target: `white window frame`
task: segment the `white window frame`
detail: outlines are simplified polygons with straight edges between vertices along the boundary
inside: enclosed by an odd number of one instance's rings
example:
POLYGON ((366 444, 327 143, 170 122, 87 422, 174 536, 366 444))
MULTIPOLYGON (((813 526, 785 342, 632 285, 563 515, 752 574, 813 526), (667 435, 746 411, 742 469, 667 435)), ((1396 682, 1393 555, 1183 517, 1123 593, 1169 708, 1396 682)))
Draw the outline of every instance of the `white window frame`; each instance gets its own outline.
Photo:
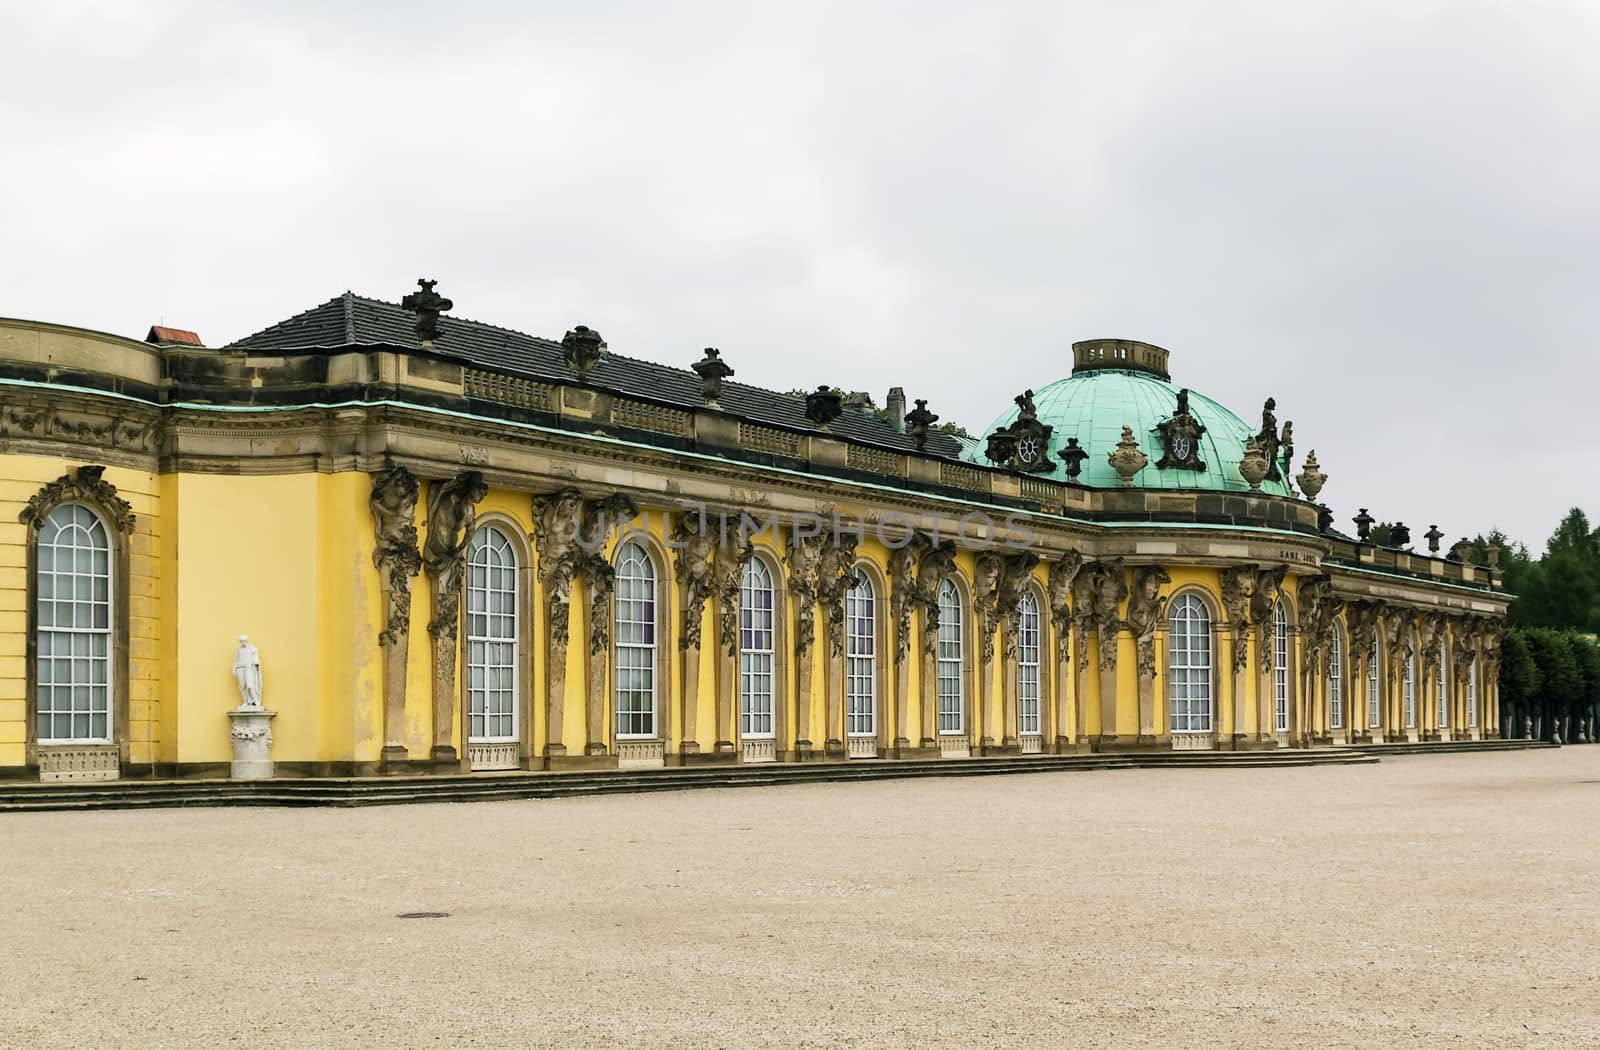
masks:
POLYGON ((936 659, 937 732, 941 735, 962 735, 966 734, 965 721, 966 622, 964 605, 959 588, 947 578, 941 586, 938 597, 939 619, 936 659))
POLYGON ((1173 734, 1201 734, 1213 732, 1214 724, 1214 700, 1213 689, 1214 661, 1211 612, 1205 602, 1194 593, 1182 593, 1173 600, 1169 614, 1168 679, 1170 727, 1173 734))
POLYGON ((1330 638, 1328 681, 1329 709, 1329 729, 1344 729, 1344 704, 1342 670, 1343 638, 1342 628, 1335 622, 1330 638))
POLYGON ((516 547, 499 527, 487 523, 475 531, 467 552, 466 613, 466 643, 468 742, 503 743, 519 741, 519 680, 521 613, 518 583, 520 568, 516 547), (504 710, 497 701, 491 711, 490 692, 504 701, 504 710), (506 732, 488 732, 492 724, 506 732), (491 688, 490 677, 497 679, 491 688))
POLYGON ((101 515, 82 503, 64 503, 52 509, 41 524, 35 548, 35 738, 38 745, 105 744, 115 741, 115 684, 113 664, 116 572, 116 551, 111 532, 101 515), (55 735, 56 724, 65 718, 66 735, 55 735), (94 732, 96 718, 103 719, 104 733, 94 732), (57 707, 56 700, 65 700, 65 708, 57 707))
POLYGON ((856 584, 846 592, 846 728, 848 737, 875 737, 877 733, 877 670, 878 600, 875 586, 868 574, 860 573, 856 584))
POLYGON ((1019 736, 1042 736, 1041 670, 1041 621, 1038 603, 1031 592, 1025 592, 1019 600, 1018 615, 1017 680, 1018 730, 1019 736))
POLYGON ((771 571, 760 557, 751 557, 744 565, 741 575, 739 612, 740 726, 741 739, 774 739, 776 731, 774 649, 776 626, 776 588, 771 571))
POLYGON ((1379 728, 1381 724, 1381 710, 1379 669, 1380 655, 1378 639, 1374 637, 1368 659, 1367 693, 1368 721, 1369 728, 1379 728))
POLYGON ((1438 729, 1444 729, 1449 728, 1448 677, 1448 660, 1449 652, 1448 641, 1441 644, 1436 701, 1437 709, 1438 729))
POLYGON ((1416 696, 1415 653, 1408 653, 1406 659, 1405 682, 1405 729, 1416 729, 1416 696))
POLYGON ((1277 732, 1287 732, 1289 728, 1289 670, 1288 666, 1289 648, 1288 614, 1282 600, 1275 602, 1273 616, 1274 674, 1274 712, 1275 728, 1277 732))
POLYGON ((1478 658, 1475 652, 1469 665, 1469 672, 1467 688, 1467 728, 1472 729, 1478 727, 1478 658))
POLYGON ((618 549, 613 594, 613 638, 616 649, 616 660, 613 672, 613 702, 616 739, 653 739, 657 736, 659 660, 657 606, 659 575, 654 559, 646 548, 636 540, 628 540, 618 549))

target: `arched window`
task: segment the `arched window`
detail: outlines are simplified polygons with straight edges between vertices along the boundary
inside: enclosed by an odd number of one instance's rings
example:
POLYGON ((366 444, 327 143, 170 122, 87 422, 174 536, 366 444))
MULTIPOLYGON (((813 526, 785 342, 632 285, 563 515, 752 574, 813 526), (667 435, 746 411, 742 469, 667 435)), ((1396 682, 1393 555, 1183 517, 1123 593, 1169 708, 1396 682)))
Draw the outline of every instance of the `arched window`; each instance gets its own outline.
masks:
POLYGON ((519 638, 517 582, 518 570, 516 553, 505 534, 490 524, 475 530, 468 550, 467 609, 468 740, 484 742, 505 742, 518 740, 516 695, 519 638))
POLYGON ((1376 637, 1374 637, 1368 658, 1367 692, 1368 722, 1369 727, 1376 728, 1381 726, 1379 663, 1379 645, 1376 637))
POLYGON ((1273 618, 1274 717, 1276 732, 1288 732, 1289 643, 1288 616, 1284 603, 1280 600, 1274 605, 1273 618))
POLYGON ((106 743, 113 739, 111 665, 112 553, 110 537, 103 522, 94 512, 79 504, 64 504, 49 512, 38 533, 36 570, 37 620, 37 709, 36 738, 39 743, 106 743))
POLYGON ((1212 665, 1211 618, 1204 602, 1194 594, 1182 594, 1173 602, 1170 615, 1169 678, 1169 700, 1172 732, 1177 733, 1206 733, 1212 730, 1212 665))
POLYGON ((863 574, 846 595, 846 672, 847 736, 875 736, 877 664, 876 648, 877 632, 877 606, 875 590, 870 579, 863 574))
POLYGON ((1449 728, 1449 715, 1447 694, 1448 690, 1447 682, 1448 670, 1449 642, 1442 642, 1438 669, 1437 696, 1437 719, 1439 728, 1449 728))
POLYGON ((1330 728, 1342 729, 1344 725, 1342 678, 1343 632, 1339 625, 1335 624, 1332 631, 1329 646, 1328 682, 1330 728))
POLYGON ((1478 684, 1477 679, 1478 661, 1475 653, 1469 666, 1469 673, 1467 689, 1467 710, 1468 728, 1476 728, 1478 724, 1478 699, 1477 692, 1478 684))
POLYGON ((742 737, 771 739, 774 735, 774 585, 771 573, 762 560, 753 557, 745 565, 742 573, 740 595, 740 724, 742 737))
POLYGON ((656 736, 657 654, 657 573, 649 553, 638 543, 629 540, 618 551, 615 581, 614 606, 616 656, 615 689, 616 735, 620 738, 648 738, 656 736))
POLYGON ((1037 735, 1042 734, 1040 662, 1040 619, 1037 601, 1031 593, 1025 593, 1020 599, 1018 611, 1019 622, 1018 645, 1018 730, 1020 735, 1037 735))
POLYGON ((1416 725, 1415 654, 1409 652, 1406 657, 1404 686, 1405 722, 1405 728, 1414 729, 1416 725))
POLYGON ((947 579, 941 586, 938 599, 939 617, 937 664, 938 731, 942 734, 964 734, 964 618, 961 597, 954 583, 947 579))

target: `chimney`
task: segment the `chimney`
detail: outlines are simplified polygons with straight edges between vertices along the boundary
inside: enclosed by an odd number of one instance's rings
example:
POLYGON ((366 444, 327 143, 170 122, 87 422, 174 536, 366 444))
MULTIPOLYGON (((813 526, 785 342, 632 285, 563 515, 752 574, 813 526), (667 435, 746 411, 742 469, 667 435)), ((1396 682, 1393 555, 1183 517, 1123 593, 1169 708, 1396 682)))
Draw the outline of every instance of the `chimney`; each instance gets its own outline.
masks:
POLYGON ((885 412, 888 422, 899 432, 905 432, 906 400, 903 387, 891 387, 887 395, 885 412))

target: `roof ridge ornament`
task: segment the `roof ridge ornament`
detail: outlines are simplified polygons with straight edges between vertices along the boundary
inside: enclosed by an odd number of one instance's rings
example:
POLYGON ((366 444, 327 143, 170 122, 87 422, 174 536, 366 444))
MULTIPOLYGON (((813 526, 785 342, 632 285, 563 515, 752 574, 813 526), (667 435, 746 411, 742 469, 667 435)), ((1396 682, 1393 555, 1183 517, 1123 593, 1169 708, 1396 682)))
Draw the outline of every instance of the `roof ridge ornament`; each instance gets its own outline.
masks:
POLYGON ((701 378, 702 395, 709 406, 717 407, 724 379, 735 374, 734 369, 721 359, 719 349, 707 346, 703 352, 705 357, 689 366, 701 378))
POLYGON ((1133 477, 1149 463, 1148 457, 1142 452, 1130 426, 1123 424, 1122 435, 1115 450, 1108 453, 1108 462, 1120 477, 1121 488, 1133 488, 1133 477))
POLYGON ((1057 466, 1049 459, 1048 448, 1054 427, 1039 421, 1034 400, 1034 390, 1028 389, 1013 399, 1018 408, 1018 417, 1007 427, 998 428, 986 438, 986 456, 998 465, 1009 469, 1031 473, 1053 473, 1057 466))
POLYGON ((561 342, 563 357, 569 368, 581 378, 594 368, 607 348, 607 344, 598 331, 591 329, 585 325, 579 324, 565 334, 561 342))
POLYGON ((1316 453, 1313 448, 1307 456, 1301 472, 1296 478, 1301 491, 1308 501, 1315 502, 1329 477, 1321 470, 1316 457, 1316 453))
POLYGON ((805 395, 805 416, 820 429, 826 431, 830 423, 842 414, 842 392, 823 383, 815 391, 805 395))
POLYGON ((931 425, 939 420, 939 415, 927 409, 927 399, 915 399, 915 408, 904 416, 904 422, 908 425, 910 434, 919 452, 924 450, 931 425))
POLYGON ((1178 390, 1176 407, 1172 416, 1156 425, 1153 429, 1160 434, 1163 445, 1163 456, 1156 464, 1157 469, 1178 469, 1200 471, 1206 470, 1206 463, 1199 458, 1199 439, 1206 433, 1206 427, 1189 411, 1189 392, 1187 388, 1178 390))
POLYGON ((453 309, 453 301, 437 294, 434 290, 437 280, 420 278, 416 281, 420 291, 408 294, 401 301, 402 308, 413 311, 416 315, 415 331, 424 349, 432 349, 432 344, 440 335, 438 324, 440 313, 453 309))

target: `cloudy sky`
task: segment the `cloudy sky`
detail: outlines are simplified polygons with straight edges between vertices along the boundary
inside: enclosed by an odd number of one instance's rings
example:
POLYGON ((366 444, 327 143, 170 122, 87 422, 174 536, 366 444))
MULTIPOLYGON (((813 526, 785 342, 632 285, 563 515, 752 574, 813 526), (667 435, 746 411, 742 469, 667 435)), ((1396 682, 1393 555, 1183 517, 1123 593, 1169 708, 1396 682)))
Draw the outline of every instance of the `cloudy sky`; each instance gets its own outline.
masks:
POLYGON ((0 313, 137 335, 160 319, 222 344, 345 291, 398 300, 421 274, 436 277, 460 314, 555 338, 579 321, 600 329, 617 352, 686 364, 714 344, 745 380, 783 389, 826 382, 881 394, 893 384, 977 432, 1021 391, 1067 374, 1074 339, 1140 338, 1172 349, 1174 377, 1254 419, 1269 393, 1332 478, 1324 494, 1345 527, 1357 508, 1456 536, 1498 526, 1538 548, 1573 503, 1600 517, 1600 367, 1592 338, 1600 322, 1600 7, 1586 3, 1309 2, 1305 3, 633 3, 616 0, 504 3, 62 3, 10 13, 0 101, 8 148, 0 173, 7 218, 0 262, 0 313))

